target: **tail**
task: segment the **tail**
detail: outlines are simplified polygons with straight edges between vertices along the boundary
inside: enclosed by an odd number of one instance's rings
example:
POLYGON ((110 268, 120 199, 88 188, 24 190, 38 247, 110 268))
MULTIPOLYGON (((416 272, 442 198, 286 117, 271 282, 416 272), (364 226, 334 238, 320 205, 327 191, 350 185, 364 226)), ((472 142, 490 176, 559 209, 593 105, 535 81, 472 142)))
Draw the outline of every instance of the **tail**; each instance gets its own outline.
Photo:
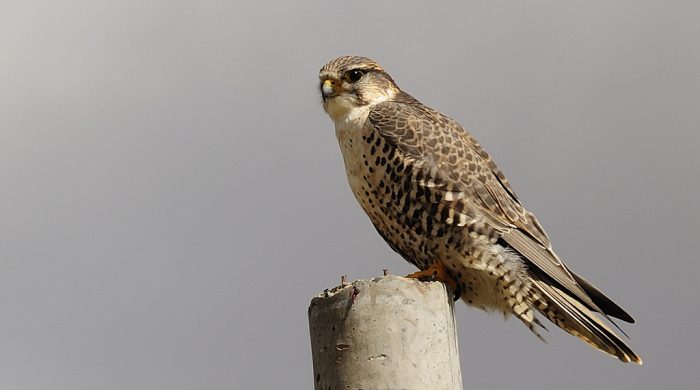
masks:
POLYGON ((608 327, 590 310, 576 299, 557 287, 543 281, 532 278, 533 286, 541 295, 535 305, 540 312, 556 325, 571 334, 583 340, 594 347, 608 354, 616 357, 623 362, 632 362, 642 365, 642 359, 619 337, 608 327))

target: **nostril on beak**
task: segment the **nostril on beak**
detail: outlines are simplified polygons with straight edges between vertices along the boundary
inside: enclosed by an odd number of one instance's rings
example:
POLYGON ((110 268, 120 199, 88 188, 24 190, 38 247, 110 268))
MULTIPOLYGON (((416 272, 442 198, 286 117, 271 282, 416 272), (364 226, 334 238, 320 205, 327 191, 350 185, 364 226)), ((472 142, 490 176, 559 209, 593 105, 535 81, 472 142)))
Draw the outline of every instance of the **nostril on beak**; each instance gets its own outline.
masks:
POLYGON ((321 83, 321 90, 324 100, 329 97, 332 96, 335 92, 334 90, 337 84, 337 80, 327 79, 321 83))

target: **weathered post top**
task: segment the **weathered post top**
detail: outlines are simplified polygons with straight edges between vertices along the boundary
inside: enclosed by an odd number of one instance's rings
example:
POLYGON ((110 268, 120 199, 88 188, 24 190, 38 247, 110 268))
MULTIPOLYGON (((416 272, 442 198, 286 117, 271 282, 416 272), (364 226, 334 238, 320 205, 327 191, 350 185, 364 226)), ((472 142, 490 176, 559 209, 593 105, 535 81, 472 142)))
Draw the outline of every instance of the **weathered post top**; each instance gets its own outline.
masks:
POLYGON ((325 291, 312 299, 309 309, 309 316, 315 389, 409 389, 462 390, 462 385, 452 300, 444 285, 438 282, 424 282, 390 275, 367 280, 360 280, 325 291))

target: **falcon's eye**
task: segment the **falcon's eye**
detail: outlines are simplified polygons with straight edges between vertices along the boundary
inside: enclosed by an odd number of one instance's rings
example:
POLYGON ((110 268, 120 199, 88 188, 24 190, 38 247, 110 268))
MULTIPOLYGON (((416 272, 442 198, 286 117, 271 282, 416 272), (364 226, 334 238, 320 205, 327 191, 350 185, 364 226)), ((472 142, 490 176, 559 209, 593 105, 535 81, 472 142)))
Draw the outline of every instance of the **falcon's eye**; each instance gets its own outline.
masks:
POLYGON ((366 71, 359 69, 355 69, 348 71, 345 76, 346 76, 347 80, 352 83, 357 82, 366 72, 366 71))

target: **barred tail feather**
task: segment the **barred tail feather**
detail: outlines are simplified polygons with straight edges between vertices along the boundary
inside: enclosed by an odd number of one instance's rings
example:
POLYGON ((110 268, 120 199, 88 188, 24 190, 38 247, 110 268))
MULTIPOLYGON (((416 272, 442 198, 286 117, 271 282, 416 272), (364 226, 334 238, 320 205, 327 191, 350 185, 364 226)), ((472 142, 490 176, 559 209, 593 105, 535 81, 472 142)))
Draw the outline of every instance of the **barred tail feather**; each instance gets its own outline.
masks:
POLYGON ((558 288, 540 280, 533 279, 533 285, 541 294, 541 298, 545 304, 537 307, 551 322, 573 335, 580 338, 599 350, 616 357, 623 362, 632 362, 642 365, 642 359, 628 346, 588 308, 564 291, 558 288))

